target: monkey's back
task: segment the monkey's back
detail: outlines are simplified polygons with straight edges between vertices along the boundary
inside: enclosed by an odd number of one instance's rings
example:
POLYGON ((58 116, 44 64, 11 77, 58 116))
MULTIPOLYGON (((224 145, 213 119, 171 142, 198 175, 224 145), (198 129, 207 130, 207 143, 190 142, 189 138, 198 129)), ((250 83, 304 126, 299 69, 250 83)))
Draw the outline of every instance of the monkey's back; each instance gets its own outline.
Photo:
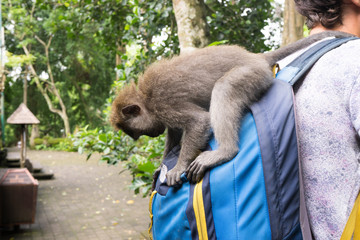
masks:
POLYGON ((184 102, 188 102, 193 103, 203 108, 208 110, 210 104, 211 94, 213 88, 216 81, 220 79, 233 68, 238 66, 253 65, 267 67, 267 62, 260 55, 249 52, 238 46, 214 46, 195 50, 189 53, 156 62, 149 67, 139 79, 139 89, 146 95, 149 105, 154 108, 162 103, 176 107, 179 104, 183 105, 184 102))

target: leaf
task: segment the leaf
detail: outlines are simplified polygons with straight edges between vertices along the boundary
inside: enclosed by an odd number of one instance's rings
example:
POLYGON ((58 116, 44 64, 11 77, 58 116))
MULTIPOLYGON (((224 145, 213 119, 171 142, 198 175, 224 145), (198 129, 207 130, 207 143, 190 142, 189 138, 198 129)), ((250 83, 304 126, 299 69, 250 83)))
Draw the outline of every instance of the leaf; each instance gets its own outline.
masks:
POLYGON ((229 40, 223 40, 221 41, 217 41, 213 42, 207 46, 214 46, 221 45, 229 43, 229 40))
POLYGON ((99 140, 103 142, 107 142, 107 138, 106 134, 100 134, 98 138, 99 138, 99 140))
POLYGON ((139 170, 145 172, 152 173, 156 168, 152 162, 149 161, 143 164, 140 164, 138 167, 139 170))
POLYGON ((104 150, 104 154, 109 154, 111 151, 112 150, 108 147, 104 150))

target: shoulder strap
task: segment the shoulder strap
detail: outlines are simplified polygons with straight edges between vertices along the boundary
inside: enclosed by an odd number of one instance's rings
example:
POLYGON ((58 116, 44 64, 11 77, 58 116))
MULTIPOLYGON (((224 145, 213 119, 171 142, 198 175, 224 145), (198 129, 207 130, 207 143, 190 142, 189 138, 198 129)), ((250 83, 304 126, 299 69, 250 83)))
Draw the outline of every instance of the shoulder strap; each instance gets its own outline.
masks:
MULTIPOLYGON (((328 40, 322 41, 309 49, 303 53, 284 68, 279 72, 277 74, 276 78, 283 81, 287 82, 292 85, 293 85, 310 70, 313 65, 326 53, 335 48, 351 40, 360 39, 356 37, 347 37, 345 38, 333 38, 328 40)), ((303 181, 302 174, 299 174, 300 201, 300 224, 302 231, 303 235, 303 239, 309 240, 313 239, 306 208, 305 204, 304 191, 303 181)), ((299 158, 299 171, 301 171, 300 160, 299 158)))
POLYGON ((328 40, 322 41, 309 49, 302 54, 294 60, 284 68, 277 74, 276 78, 284 81, 289 83, 293 85, 312 67, 315 62, 321 58, 324 54, 337 47, 351 40, 360 39, 356 37, 347 37, 345 38, 333 38, 328 40))

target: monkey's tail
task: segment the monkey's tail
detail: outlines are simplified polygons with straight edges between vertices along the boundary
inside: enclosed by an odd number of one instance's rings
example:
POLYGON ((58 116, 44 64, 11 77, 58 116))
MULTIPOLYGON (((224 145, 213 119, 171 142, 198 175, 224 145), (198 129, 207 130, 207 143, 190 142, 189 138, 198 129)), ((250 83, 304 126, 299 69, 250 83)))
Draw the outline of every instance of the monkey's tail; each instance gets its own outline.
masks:
POLYGON ((264 53, 265 58, 269 64, 270 66, 274 66, 278 61, 299 50, 308 46, 322 39, 329 37, 343 38, 346 37, 355 36, 353 35, 348 33, 337 31, 325 31, 316 34, 310 35, 310 36, 297 41, 286 46, 280 48, 274 51, 264 53))

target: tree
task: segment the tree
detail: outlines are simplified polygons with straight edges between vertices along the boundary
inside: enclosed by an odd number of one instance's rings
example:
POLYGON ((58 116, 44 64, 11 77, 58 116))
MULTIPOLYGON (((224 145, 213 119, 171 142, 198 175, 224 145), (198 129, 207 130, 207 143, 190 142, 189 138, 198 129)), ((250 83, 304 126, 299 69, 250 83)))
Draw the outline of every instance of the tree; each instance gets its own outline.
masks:
MULTIPOLYGON (((49 80, 43 78, 41 79, 32 62, 28 62, 27 66, 36 84, 36 85, 46 101, 47 104, 50 111, 57 114, 62 118, 64 125, 66 135, 70 134, 70 127, 65 105, 60 94, 59 90, 56 85, 49 58, 49 50, 53 37, 54 36, 50 33, 46 42, 38 36, 36 30, 38 30, 34 21, 34 15, 36 8, 36 3, 32 1, 32 5, 26 5, 17 1, 9 2, 8 21, 13 21, 16 25, 14 33, 14 37, 17 39, 25 54, 28 57, 34 56, 31 52, 32 45, 37 41, 43 48, 44 53, 43 57, 47 70, 49 76, 49 80), (56 101, 60 105, 56 108, 56 101)), ((25 85, 24 93, 27 93, 27 86, 25 85)))
MULTIPOLYGON (((49 76, 49 79, 42 79, 43 83, 40 82, 40 78, 33 65, 34 64, 29 64, 28 66, 35 82, 39 90, 45 99, 47 104, 50 111, 59 115, 62 119, 64 123, 65 133, 68 136, 70 133, 70 126, 68 117, 67 113, 67 109, 61 97, 60 92, 56 86, 54 77, 50 63, 49 56, 49 50, 53 36, 52 34, 46 43, 35 34, 35 38, 44 48, 46 65, 47 67, 47 72, 49 76), (54 101, 59 103, 59 108, 55 107, 54 101), (51 94, 54 100, 51 99, 51 94), (42 86, 45 85, 45 87, 42 86)), ((27 46, 23 45, 23 49, 26 55, 30 55, 31 54, 27 46)))
MULTIPOLYGON (((109 50, 107 42, 98 33, 103 29, 106 22, 99 22, 92 20, 92 16, 84 10, 80 4, 75 1, 68 3, 64 1, 40 1, 32 2, 20 0, 13 0, 5 3, 4 14, 4 24, 7 29, 7 49, 16 56, 26 55, 34 57, 28 65, 21 65, 23 73, 30 72, 32 79, 29 86, 29 107, 41 121, 40 132, 54 136, 62 136, 61 129, 65 129, 64 133, 70 133, 70 127, 89 125, 93 127, 105 124, 102 114, 102 108, 107 97, 115 75, 115 62, 111 60, 115 58, 115 52, 109 50)), ((13 102, 18 105, 16 97, 13 102)), ((19 67, 14 65, 14 69, 19 67)))
POLYGON ((204 2, 201 0, 197 1, 189 0, 173 0, 173 6, 175 14, 177 24, 178 28, 178 36, 180 44, 181 52, 190 51, 195 48, 201 48, 207 46, 209 43, 209 30, 208 25, 206 21, 206 8, 204 2))
POLYGON ((248 50, 255 52, 263 52, 269 50, 275 46, 268 46, 264 44, 265 37, 262 31, 274 14, 274 10, 271 4, 272 1, 252 0, 247 1, 231 0, 227 0, 219 1, 215 0, 197 1, 181 1, 173 0, 173 5, 176 18, 176 22, 178 27, 178 35, 181 45, 193 47, 203 47, 210 43, 214 43, 218 44, 226 42, 232 44, 237 44, 243 46, 248 50))
POLYGON ((303 16, 298 13, 295 8, 295 4, 293 0, 285 0, 284 13, 284 25, 282 37, 282 45, 284 46, 296 41, 303 37, 303 33, 304 23, 305 20, 303 16))

